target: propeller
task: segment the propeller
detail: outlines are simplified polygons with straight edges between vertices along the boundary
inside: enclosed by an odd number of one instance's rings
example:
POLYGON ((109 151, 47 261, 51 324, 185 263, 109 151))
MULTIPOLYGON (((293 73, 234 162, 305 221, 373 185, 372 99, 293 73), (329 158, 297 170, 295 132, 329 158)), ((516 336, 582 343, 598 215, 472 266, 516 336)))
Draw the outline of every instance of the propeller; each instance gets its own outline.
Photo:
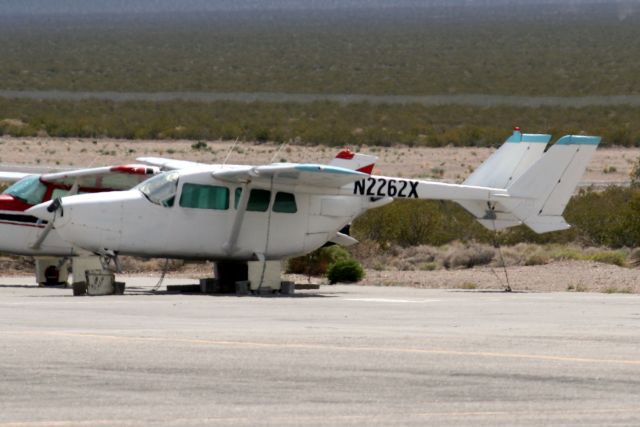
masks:
MULTIPOLYGON (((59 211, 60 217, 64 217, 64 210, 62 204, 61 198, 57 197, 50 203, 46 207, 46 211, 53 214, 53 218, 48 221, 47 225, 40 234, 35 242, 31 245, 31 249, 39 249, 44 241, 47 237, 53 228, 56 217, 59 211)), ((77 180, 76 180, 66 195, 69 196, 78 194, 79 190, 79 185, 77 180)))
POLYGON ((35 242, 31 245, 31 249, 39 249, 46 238, 54 227, 54 222, 59 211, 61 217, 64 216, 64 212, 61 199, 56 197, 46 208, 46 212, 53 213, 53 218, 49 221, 46 226, 40 234, 35 242))

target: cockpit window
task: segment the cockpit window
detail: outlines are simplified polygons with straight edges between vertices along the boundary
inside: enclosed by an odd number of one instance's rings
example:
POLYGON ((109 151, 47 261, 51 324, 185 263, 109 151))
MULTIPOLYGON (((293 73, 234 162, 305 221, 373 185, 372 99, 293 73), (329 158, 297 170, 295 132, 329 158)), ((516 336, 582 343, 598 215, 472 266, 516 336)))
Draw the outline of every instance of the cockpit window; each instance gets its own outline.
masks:
POLYGON ((156 176, 147 180, 135 187, 145 195, 150 202, 167 207, 173 206, 178 185, 179 171, 169 171, 156 176))
POLYGON ((47 189, 47 187, 42 183, 37 175, 28 176, 18 181, 4 191, 3 194, 8 194, 30 205, 35 205, 42 202, 47 189))

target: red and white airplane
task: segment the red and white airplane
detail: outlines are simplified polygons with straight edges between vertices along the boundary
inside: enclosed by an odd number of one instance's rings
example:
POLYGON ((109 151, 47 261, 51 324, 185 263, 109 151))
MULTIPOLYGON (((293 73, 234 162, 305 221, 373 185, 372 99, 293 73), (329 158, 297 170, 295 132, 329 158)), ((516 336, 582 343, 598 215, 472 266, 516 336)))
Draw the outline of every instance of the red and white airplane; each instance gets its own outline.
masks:
MULTIPOLYGON (((34 256, 36 260, 36 268, 39 283, 56 283, 65 281, 65 273, 60 269, 67 258, 83 255, 83 265, 100 268, 99 259, 92 254, 62 239, 50 223, 39 219, 25 212, 29 208, 46 201, 70 195, 122 190, 129 189, 159 172, 159 167, 136 164, 82 169, 64 172, 36 174, 9 172, 0 172, 0 181, 14 183, 0 195, 0 253, 34 256)), ((73 265, 75 273, 82 275, 78 265, 73 265)), ((71 262, 77 264, 80 259, 71 262)))
MULTIPOLYGON (((121 254, 154 257, 214 260, 218 276, 250 281, 253 289, 265 286, 265 272, 279 269, 281 259, 306 253, 330 242, 347 245, 356 243, 355 239, 340 232, 349 222, 369 209, 388 204, 396 198, 452 200, 459 203, 488 229, 499 229, 524 224, 539 233, 570 228, 561 215, 600 141, 600 137, 568 135, 561 138, 549 147, 550 135, 523 134, 516 130, 505 144, 486 161, 462 184, 457 184, 370 175, 373 156, 342 154, 331 165, 278 163, 259 166, 239 165, 213 165, 153 158, 137 159, 170 170, 146 181, 129 191, 69 196, 56 203, 47 202, 28 209, 27 214, 53 223, 62 240, 96 254, 115 256, 121 254)), ((279 286, 274 279, 267 286, 273 288, 279 286)))

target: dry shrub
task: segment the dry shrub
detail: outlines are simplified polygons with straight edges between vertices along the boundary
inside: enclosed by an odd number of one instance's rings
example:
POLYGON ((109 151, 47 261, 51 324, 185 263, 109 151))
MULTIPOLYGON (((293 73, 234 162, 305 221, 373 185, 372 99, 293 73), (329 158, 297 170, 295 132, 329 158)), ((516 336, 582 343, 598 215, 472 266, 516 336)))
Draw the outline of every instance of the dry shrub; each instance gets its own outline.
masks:
POLYGON ((622 266, 627 265, 627 258, 631 265, 640 266, 640 248, 633 251, 627 249, 613 250, 595 247, 581 247, 576 245, 520 243, 512 246, 503 246, 499 250, 487 244, 454 242, 448 245, 440 246, 419 245, 404 248, 396 245, 385 246, 371 241, 365 241, 350 249, 354 255, 366 268, 375 270, 428 271, 440 269, 470 268, 490 264, 495 267, 502 267, 502 259, 507 267, 544 265, 554 261, 578 260, 599 262, 622 266))
POLYGON ((543 254, 533 254, 526 259, 524 265, 527 266, 545 265, 549 262, 549 258, 543 254))
POLYGON ((167 262, 165 259, 151 258, 144 258, 128 256, 121 256, 118 260, 123 273, 161 272, 166 266, 167 271, 174 272, 180 271, 185 266, 185 260, 169 259, 167 262))
POLYGON ((379 243, 372 240, 365 240, 352 247, 349 248, 351 253, 355 259, 359 260, 362 263, 363 267, 380 271, 388 269, 389 261, 390 257, 386 249, 382 247, 379 243))
POLYGON ((629 264, 634 267, 640 267, 640 248, 634 248, 629 255, 629 264))
POLYGON ((20 256, 0 256, 0 271, 5 273, 9 273, 12 271, 20 272, 27 271, 33 271, 35 267, 35 262, 32 257, 20 256))
POLYGON ((403 255, 406 259, 406 261, 414 265, 420 265, 428 263, 433 263, 437 258, 439 254, 439 250, 431 246, 423 245, 418 246, 406 248, 403 255))
POLYGON ((448 269, 463 268, 471 268, 475 266, 489 264, 494 258, 496 254, 496 250, 492 246, 481 244, 471 244, 461 247, 455 244, 448 252, 443 261, 444 267, 448 269))
MULTIPOLYGON (((520 243, 513 246, 505 247, 501 249, 505 266, 518 266, 525 265, 529 266, 538 265, 543 265, 549 263, 549 258, 544 247, 539 245, 526 243, 520 243)), ((496 265, 501 266, 503 265, 499 262, 499 258, 497 255, 496 265)))
POLYGON ((442 249, 436 247, 425 245, 404 248, 394 247, 394 249, 389 255, 388 265, 397 270, 404 271, 412 271, 417 270, 430 271, 439 268, 441 264, 442 253, 442 249), (392 252, 398 255, 392 256, 392 252))

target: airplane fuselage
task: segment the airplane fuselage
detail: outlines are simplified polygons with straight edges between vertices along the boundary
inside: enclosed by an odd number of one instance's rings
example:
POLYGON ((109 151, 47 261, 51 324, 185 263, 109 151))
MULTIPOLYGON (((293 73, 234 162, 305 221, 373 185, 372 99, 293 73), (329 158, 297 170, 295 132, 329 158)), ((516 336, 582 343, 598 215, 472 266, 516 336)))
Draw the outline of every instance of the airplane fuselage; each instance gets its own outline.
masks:
POLYGON ((370 198, 354 195, 352 189, 330 195, 302 191, 294 186, 278 186, 277 190, 264 186, 246 186, 217 180, 208 172, 182 174, 177 181, 175 192, 168 195, 172 202, 151 199, 138 189, 104 194, 74 196, 63 198, 63 213, 55 219, 56 230, 64 239, 92 252, 101 253, 111 252, 141 256, 220 260, 249 260, 260 254, 267 259, 278 259, 305 253, 322 246, 347 224, 371 206, 370 198), (250 191, 244 211, 241 205, 243 191, 250 191), (243 220, 235 236, 233 230, 240 214, 243 220))

